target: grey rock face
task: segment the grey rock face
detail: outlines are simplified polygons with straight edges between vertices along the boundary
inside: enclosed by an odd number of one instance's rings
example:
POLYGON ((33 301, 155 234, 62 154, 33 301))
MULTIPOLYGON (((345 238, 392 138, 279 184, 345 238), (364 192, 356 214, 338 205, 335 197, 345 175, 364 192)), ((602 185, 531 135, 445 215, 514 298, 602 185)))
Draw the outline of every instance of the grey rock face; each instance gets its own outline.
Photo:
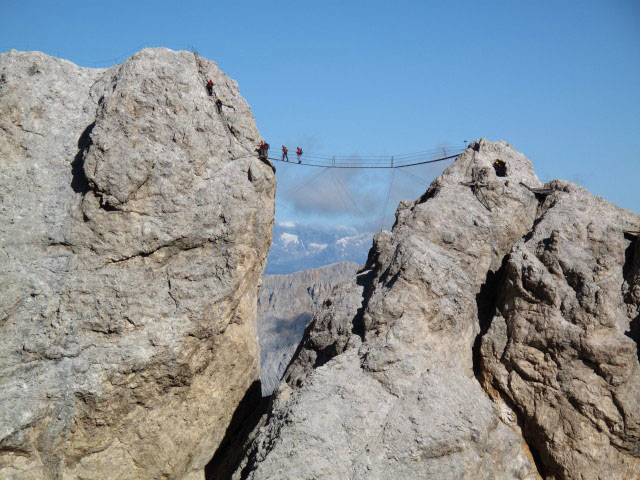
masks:
POLYGON ((283 275, 264 275, 258 297, 258 333, 260 344, 262 395, 270 395, 279 382, 299 343, 306 327, 316 310, 320 307, 335 285, 355 277, 359 264, 352 262, 341 262, 314 269, 283 275))
POLYGON ((557 191, 541 204, 541 211, 532 232, 516 244, 507 261, 496 300, 496 312, 482 341, 482 369, 484 382, 488 390, 496 389, 500 396, 515 407, 523 419, 525 436, 538 452, 549 476, 565 479, 621 479, 640 478, 640 367, 638 363, 639 338, 637 327, 640 311, 640 242, 635 236, 623 234, 624 230, 639 230, 640 218, 601 199, 570 183, 557 181, 551 183, 557 191))
POLYGON ((330 296, 316 313, 300 344, 294 359, 288 366, 283 378, 286 383, 292 386, 300 386, 313 369, 317 368, 351 347, 360 345, 362 332, 360 319, 363 300, 363 292, 364 286, 369 280, 370 272, 365 272, 358 275, 353 282, 345 281, 333 289, 330 296))
POLYGON ((616 207, 569 182, 553 181, 541 188, 528 160, 503 142, 491 143, 482 140, 458 158, 416 203, 401 202, 393 231, 377 235, 365 271, 354 283, 337 289, 313 320, 277 392, 271 412, 264 419, 235 478, 480 478, 619 479, 640 478, 638 415, 640 400, 638 346, 639 342, 640 240, 632 232, 640 230, 640 217, 616 207), (492 165, 497 158, 506 162, 507 176, 498 176, 492 165))
POLYGON ((275 181, 271 168, 248 156, 260 139, 253 118, 236 85, 211 62, 189 53, 147 48, 116 67, 103 70, 86 69, 36 52, 10 52, 0 56, 0 332, 0 477, 13 479, 64 478, 179 478, 202 469, 221 441, 234 410, 252 383, 258 381, 258 351, 255 320, 257 290, 271 238, 275 181), (220 115, 203 86, 210 77, 224 105, 220 115))
POLYGON ((393 233, 383 232, 377 236, 366 267, 371 271, 361 274, 354 286, 340 288, 314 319, 277 392, 272 411, 256 433, 254 441, 235 478, 348 478, 352 479, 421 478, 534 478, 538 476, 513 414, 506 406, 496 407, 473 376, 473 347, 479 330, 477 297, 489 271, 497 270, 514 243, 530 230, 536 217, 538 200, 520 181, 532 187, 540 186, 529 161, 506 143, 481 141, 455 161, 417 202, 400 204, 393 233), (507 161, 509 176, 498 178, 492 164, 497 158, 507 161), (471 181, 483 183, 480 191, 460 183, 471 181))

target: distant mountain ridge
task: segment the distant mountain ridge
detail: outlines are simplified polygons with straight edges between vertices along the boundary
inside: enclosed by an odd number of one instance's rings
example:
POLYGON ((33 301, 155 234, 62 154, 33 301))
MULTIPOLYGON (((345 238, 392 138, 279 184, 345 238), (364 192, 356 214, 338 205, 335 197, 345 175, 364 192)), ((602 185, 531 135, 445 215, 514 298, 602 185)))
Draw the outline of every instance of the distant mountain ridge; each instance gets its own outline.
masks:
POLYGON ((343 262, 285 275, 264 275, 258 298, 258 331, 261 353, 261 378, 263 396, 271 393, 280 380, 313 314, 322 304, 337 284, 354 279, 359 265, 353 262, 343 262))
POLYGON ((301 225, 290 222, 280 222, 274 226, 273 241, 269 254, 265 274, 286 274, 309 269, 317 268, 334 263, 343 262, 355 262, 362 265, 366 260, 367 255, 372 243, 373 232, 357 232, 351 228, 339 227, 328 230, 301 225))

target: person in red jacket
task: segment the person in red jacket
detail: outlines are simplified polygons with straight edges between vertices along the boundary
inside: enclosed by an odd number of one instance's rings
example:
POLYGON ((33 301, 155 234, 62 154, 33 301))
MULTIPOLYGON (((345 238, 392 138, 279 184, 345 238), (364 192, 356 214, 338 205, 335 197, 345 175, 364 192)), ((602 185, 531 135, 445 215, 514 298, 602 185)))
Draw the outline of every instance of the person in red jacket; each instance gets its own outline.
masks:
POLYGON ((213 83, 211 79, 209 79, 209 80, 206 87, 208 92, 209 96, 213 96, 213 83))
POLYGON ((287 162, 289 161, 288 154, 288 150, 286 146, 282 145, 282 161, 286 161, 287 162))
POLYGON ((261 141, 257 147, 255 151, 258 153, 258 157, 262 160, 264 156, 264 146, 265 142, 263 141, 261 141))
POLYGON ((298 163, 299 165, 301 162, 301 156, 303 152, 301 148, 299 147, 298 146, 296 151, 298 163))
POLYGON ((268 159, 268 155, 269 145, 266 141, 261 141, 255 151, 259 154, 258 155, 259 159, 265 161, 268 159))

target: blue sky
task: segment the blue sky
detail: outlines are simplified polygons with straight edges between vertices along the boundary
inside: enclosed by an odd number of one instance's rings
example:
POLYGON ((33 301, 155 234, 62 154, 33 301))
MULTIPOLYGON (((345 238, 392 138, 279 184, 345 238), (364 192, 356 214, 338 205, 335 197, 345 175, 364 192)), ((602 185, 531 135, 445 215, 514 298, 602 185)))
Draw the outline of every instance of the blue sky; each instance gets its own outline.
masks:
MULTIPOLYGON (((117 63, 144 46, 164 46, 174 49, 196 49, 202 56, 215 60, 226 73, 237 81, 255 116, 261 133, 275 147, 283 143, 317 153, 373 155, 420 151, 482 137, 507 140, 531 159, 541 180, 561 178, 579 182, 591 191, 635 212, 640 212, 640 155, 636 146, 640 136, 640 3, 634 0, 513 2, 439 1, 188 1, 3 1, 0 23, 0 49, 39 50, 85 66, 104 67, 117 63)), ((353 207, 329 172, 292 195, 284 197, 318 170, 278 164, 278 221, 325 224, 354 224, 358 231, 379 227, 392 173, 388 172, 335 172, 359 207, 353 207)), ((395 173, 386 225, 399 198, 415 199, 442 167, 413 167, 408 174, 395 173)))

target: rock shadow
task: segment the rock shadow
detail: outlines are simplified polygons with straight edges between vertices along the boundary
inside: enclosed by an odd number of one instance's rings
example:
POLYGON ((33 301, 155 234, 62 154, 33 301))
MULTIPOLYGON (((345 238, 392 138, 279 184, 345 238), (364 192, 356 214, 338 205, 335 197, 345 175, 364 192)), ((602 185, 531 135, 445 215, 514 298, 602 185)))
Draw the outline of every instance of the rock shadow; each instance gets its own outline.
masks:
POLYGON ((258 379, 252 383, 235 410, 222 441, 210 461, 205 467, 205 480, 229 480, 240 464, 246 452, 246 448, 250 435, 268 409, 271 402, 271 397, 261 397, 261 383, 258 379))
POLYGON ((639 267, 640 265, 640 255, 640 237, 625 232, 624 239, 631 241, 625 250, 625 257, 623 265, 623 278, 630 284, 633 282, 631 277, 634 272, 634 267, 637 263, 639 267))
POLYGON ((472 349, 473 367, 474 373, 479 382, 482 384, 481 377, 481 348, 482 338, 488 331, 496 311, 499 297, 499 287, 502 282, 505 272, 508 255, 503 258, 501 266, 497 271, 488 271, 485 280, 476 296, 476 300, 477 312, 480 330, 474 341, 472 349))
MULTIPOLYGON (((481 351, 482 339, 491 326, 493 318, 499 310, 499 306, 502 301, 503 292, 501 287, 504 283, 509 255, 505 255, 498 271, 488 271, 485 280, 476 296, 476 301, 480 331, 476 337, 472 348, 473 370, 475 376, 482 388, 486 390, 486 384, 482 374, 482 364, 481 351)), ((545 474, 547 465, 552 462, 542 454, 538 440, 542 438, 542 433, 535 423, 525 422, 522 412, 500 389, 494 390, 506 405, 514 412, 518 426, 530 452, 533 463, 541 478, 547 478, 545 474)), ((491 399, 493 395, 487 395, 491 399)))
POLYGON ((354 317, 352 323, 352 333, 357 335, 364 341, 365 330, 364 319, 364 312, 374 291, 374 285, 373 281, 375 277, 375 272, 372 270, 367 273, 358 275, 356 278, 356 282, 358 285, 363 287, 363 300, 354 317))
POLYGON ((74 192, 78 193, 85 194, 90 190, 88 180, 84 171, 84 158, 85 154, 92 142, 90 135, 95 125, 95 121, 85 128, 77 143, 78 151, 71 164, 72 170, 72 177, 71 186, 74 192))
MULTIPOLYGON (((625 257, 623 265, 623 279, 629 286, 631 288, 633 284, 635 276, 640 265, 640 239, 637 235, 630 233, 625 233, 624 235, 625 239, 631 241, 625 250, 625 257)), ((640 314, 630 321, 629 330, 625 332, 625 335, 633 340, 636 344, 638 361, 640 362, 640 314)))
POLYGON ((629 330, 625 332, 625 335, 633 340, 636 344, 637 356, 640 364, 640 315, 638 315, 630 322, 629 326, 629 330))

